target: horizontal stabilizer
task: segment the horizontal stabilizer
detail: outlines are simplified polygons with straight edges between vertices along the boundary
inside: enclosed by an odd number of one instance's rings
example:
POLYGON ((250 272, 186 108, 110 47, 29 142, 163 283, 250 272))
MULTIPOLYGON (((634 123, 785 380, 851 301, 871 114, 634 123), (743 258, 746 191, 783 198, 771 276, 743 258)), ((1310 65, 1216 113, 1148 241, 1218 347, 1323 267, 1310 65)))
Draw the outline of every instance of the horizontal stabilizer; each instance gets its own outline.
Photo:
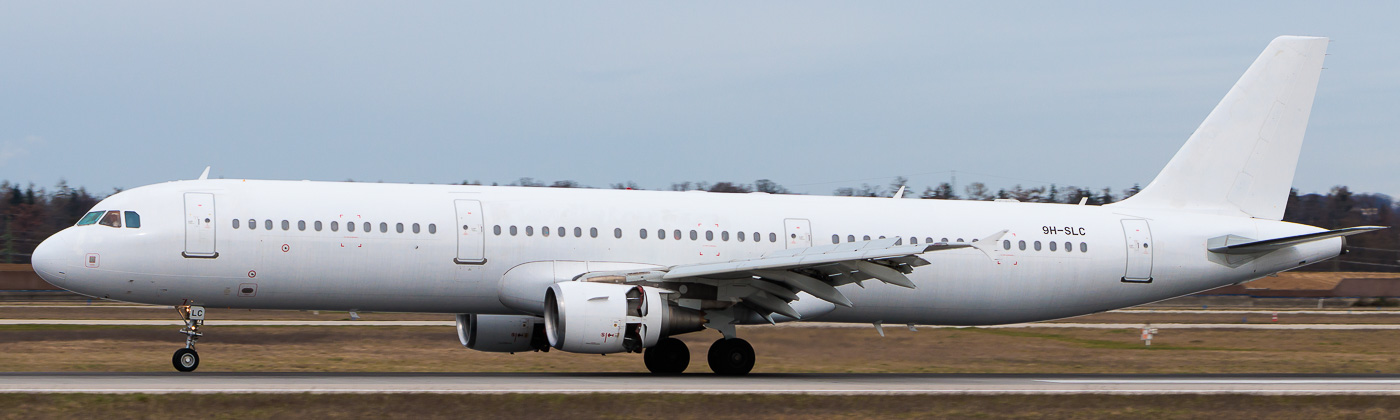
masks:
POLYGON ((1280 238, 1264 240, 1251 240, 1232 235, 1212 239, 1209 243, 1209 252, 1232 255, 1256 254, 1269 252, 1305 243, 1337 237, 1341 237, 1388 228, 1387 227, 1377 226, 1361 226, 1280 238), (1241 243, 1230 244, 1237 241, 1241 243))

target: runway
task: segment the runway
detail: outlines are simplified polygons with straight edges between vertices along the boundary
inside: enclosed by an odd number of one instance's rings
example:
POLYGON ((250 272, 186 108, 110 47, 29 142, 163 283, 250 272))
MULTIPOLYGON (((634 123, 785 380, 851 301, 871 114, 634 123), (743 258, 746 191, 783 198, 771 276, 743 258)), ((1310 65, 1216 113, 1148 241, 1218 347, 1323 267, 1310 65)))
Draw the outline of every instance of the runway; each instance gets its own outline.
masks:
MULTIPOLYGON (((391 327, 455 327, 454 321, 380 321, 360 320, 356 321, 332 320, 208 320, 204 325, 211 326, 352 326, 365 327, 370 326, 391 327)), ((1152 327, 1160 329, 1238 329, 1261 330, 1400 330, 1400 324, 1253 324, 1231 323, 1153 323, 1152 327)), ((67 320, 57 319, 0 319, 0 325, 75 325, 98 326, 183 326, 180 320, 116 320, 82 319, 67 320)), ((1118 329, 1135 329, 1144 327, 1143 323, 1086 323, 1043 322, 969 327, 961 326, 919 325, 915 328, 989 328, 994 329, 1037 328, 1118 329)), ((745 327, 758 328, 874 328, 870 324, 800 322, 791 322, 775 325, 753 325, 745 327)), ((884 328, 906 328, 904 324, 888 325, 884 328)))
POLYGON ((1038 394, 1244 394, 1267 395, 1400 395, 1400 375, 1047 375, 894 374, 753 374, 743 377, 722 377, 706 373, 666 376, 614 373, 582 374, 511 373, 168 373, 0 373, 0 392, 7 393, 447 393, 476 394, 537 393, 819 394, 842 395, 1038 394))

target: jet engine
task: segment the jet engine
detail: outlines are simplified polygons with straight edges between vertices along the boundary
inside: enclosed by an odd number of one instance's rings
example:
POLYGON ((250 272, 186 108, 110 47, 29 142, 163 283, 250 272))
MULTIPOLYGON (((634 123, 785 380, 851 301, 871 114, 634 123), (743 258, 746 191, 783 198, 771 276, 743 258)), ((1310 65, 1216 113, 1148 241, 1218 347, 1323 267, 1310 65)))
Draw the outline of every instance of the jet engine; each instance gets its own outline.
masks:
POLYGON ((631 285, 574 281, 553 284, 546 292, 544 325, 549 345, 564 351, 601 354, 623 352, 641 352, 643 348, 655 345, 660 339, 673 335, 701 330, 705 321, 699 311, 677 306, 662 296, 663 289, 631 285))
POLYGON ((456 314, 456 325, 459 338, 463 346, 475 350, 489 352, 514 352, 539 350, 548 351, 549 347, 545 339, 543 319, 537 316, 456 314))

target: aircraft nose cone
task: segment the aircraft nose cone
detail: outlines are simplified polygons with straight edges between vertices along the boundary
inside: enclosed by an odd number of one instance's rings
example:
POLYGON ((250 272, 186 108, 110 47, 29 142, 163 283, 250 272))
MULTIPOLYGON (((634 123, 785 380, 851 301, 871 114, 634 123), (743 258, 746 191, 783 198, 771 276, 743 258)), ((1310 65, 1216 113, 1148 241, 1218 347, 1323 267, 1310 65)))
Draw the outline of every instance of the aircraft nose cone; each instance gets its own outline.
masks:
POLYGON ((60 232, 51 236, 39 244, 31 255, 32 266, 36 273, 45 281, 56 286, 66 288, 67 271, 71 269, 67 264, 73 256, 65 232, 60 232))

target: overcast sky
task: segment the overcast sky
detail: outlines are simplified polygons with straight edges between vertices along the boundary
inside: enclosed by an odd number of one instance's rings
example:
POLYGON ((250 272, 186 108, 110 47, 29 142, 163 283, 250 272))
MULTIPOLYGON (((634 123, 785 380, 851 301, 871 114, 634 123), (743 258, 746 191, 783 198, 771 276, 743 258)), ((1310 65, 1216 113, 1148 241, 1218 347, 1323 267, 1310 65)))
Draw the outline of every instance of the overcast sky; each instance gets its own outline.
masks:
POLYGON ((1294 185, 1305 193, 1336 186, 1400 196, 1400 143, 1400 7, 1397 2, 1324 4, 1320 2, 1092 2, 914 2, 494 3, 362 2, 0 2, 0 179, 51 186, 62 178, 96 192, 195 177, 208 164, 214 177, 440 183, 570 179, 596 187, 631 180, 646 188, 667 188, 672 182, 773 180, 796 191, 825 194, 838 187, 885 183, 902 174, 916 189, 946 181, 956 169, 959 187, 978 180, 994 188, 1051 184, 1121 188, 1149 182, 1271 39, 1282 34, 1330 36, 1332 40, 1294 185))

